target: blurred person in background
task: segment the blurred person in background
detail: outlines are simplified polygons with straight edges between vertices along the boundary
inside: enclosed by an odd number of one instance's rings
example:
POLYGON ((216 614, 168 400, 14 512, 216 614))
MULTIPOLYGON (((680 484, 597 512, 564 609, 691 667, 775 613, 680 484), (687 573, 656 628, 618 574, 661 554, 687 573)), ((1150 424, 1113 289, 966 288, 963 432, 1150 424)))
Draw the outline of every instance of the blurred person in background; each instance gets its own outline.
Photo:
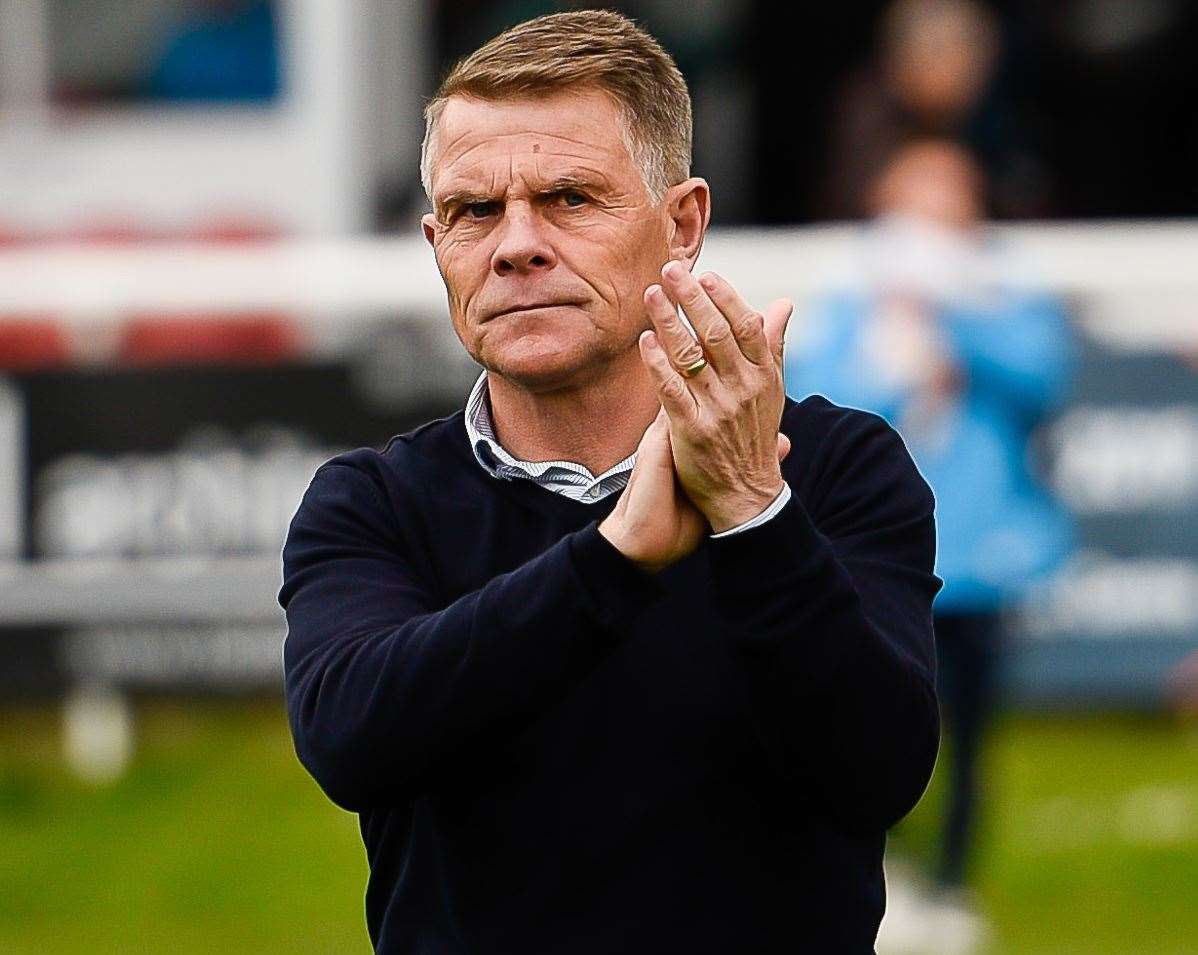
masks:
POLYGON ((876 218, 861 235, 856 261, 808 315, 801 341, 792 342, 787 364, 787 388, 795 398, 816 391, 836 402, 881 413, 898 429, 937 498, 938 547, 936 568, 946 585, 934 604, 941 702, 952 743, 948 804, 935 876, 948 906, 963 904, 978 809, 981 746, 994 705, 1003 611, 1037 578, 1054 568, 1071 549, 1072 527, 1066 512, 1049 497, 1029 468, 1029 438, 1034 428, 1060 405, 1069 388, 1074 362, 1073 344, 1062 303, 1037 288, 1018 256, 983 228, 984 176, 967 151, 946 140, 921 140, 894 153, 869 195, 876 218))
POLYGON ((1029 217, 1046 213, 1043 167, 1027 140, 1027 131, 1019 119, 1001 68, 1004 53, 1003 36, 997 16, 979 0, 897 0, 881 18, 877 60, 850 78, 834 107, 830 151, 821 200, 828 218, 853 219, 868 216, 870 187, 878 178, 883 163, 903 143, 917 137, 942 137, 967 145, 986 173, 992 210, 1002 217, 1029 217))

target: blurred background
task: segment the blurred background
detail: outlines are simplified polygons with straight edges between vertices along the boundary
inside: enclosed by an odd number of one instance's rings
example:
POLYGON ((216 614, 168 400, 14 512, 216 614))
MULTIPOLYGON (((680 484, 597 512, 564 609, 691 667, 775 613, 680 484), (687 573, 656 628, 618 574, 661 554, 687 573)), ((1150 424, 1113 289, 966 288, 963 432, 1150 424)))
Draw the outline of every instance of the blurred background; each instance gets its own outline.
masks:
MULTIPOLYGON (((364 858, 354 818, 329 804, 294 759, 281 702, 280 550, 289 519, 316 466, 340 449, 371 444, 462 406, 475 370, 451 334, 433 258, 418 234, 420 107, 450 63, 509 24, 572 4, 509 0, 0 0, 0 952, 365 952, 364 858)), ((695 166, 714 188, 714 228, 700 264, 724 272, 753 302, 787 294, 799 304, 787 347, 787 390, 879 412, 896 425, 938 498, 940 592, 935 610, 946 739, 928 796, 892 834, 887 859, 890 901, 878 953, 1195 953, 1198 939, 1198 65, 1198 7, 1186 0, 901 0, 779 5, 759 0, 644 0, 612 5, 645 23, 680 62, 695 99, 695 166)))

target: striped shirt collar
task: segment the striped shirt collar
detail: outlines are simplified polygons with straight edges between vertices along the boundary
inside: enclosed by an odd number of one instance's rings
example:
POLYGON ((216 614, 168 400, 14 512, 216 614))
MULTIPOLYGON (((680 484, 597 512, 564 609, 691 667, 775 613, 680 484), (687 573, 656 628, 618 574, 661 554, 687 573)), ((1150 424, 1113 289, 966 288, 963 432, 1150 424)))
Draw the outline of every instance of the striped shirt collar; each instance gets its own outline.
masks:
POLYGON ((509 480, 526 479, 550 491, 582 502, 593 503, 621 490, 627 485, 636 457, 635 451, 626 458, 601 474, 595 475, 583 465, 568 461, 527 462, 514 458, 497 441, 492 420, 486 371, 482 371, 468 397, 464 418, 466 431, 474 454, 480 465, 495 478, 509 480))

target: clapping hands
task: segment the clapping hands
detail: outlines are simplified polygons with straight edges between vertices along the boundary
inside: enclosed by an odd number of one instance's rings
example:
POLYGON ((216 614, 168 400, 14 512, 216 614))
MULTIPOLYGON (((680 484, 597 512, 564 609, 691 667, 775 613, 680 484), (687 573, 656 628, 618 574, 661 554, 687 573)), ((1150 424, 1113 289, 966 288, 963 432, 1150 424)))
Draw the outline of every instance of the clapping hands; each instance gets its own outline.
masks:
POLYGON ((791 447, 779 428, 785 397, 782 373, 783 338, 793 307, 785 298, 772 302, 763 314, 749 307, 726 280, 710 271, 697 279, 680 262, 670 261, 662 269, 662 282, 645 290, 645 305, 654 329, 643 332, 639 342, 641 356, 655 384, 663 410, 642 439, 633 476, 615 509, 599 528, 617 548, 649 570, 658 570, 694 550, 708 529, 717 533, 740 525, 764 511, 784 488, 780 465, 791 447), (693 336, 676 313, 680 307, 698 336, 693 336))

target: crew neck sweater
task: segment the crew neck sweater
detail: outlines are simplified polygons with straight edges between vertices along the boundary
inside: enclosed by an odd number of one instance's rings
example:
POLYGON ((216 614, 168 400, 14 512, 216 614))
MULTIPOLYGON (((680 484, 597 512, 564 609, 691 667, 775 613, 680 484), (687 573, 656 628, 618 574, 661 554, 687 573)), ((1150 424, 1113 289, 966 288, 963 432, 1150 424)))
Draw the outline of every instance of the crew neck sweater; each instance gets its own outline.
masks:
POLYGON ((587 505, 523 481, 497 481, 477 466, 459 413, 392 439, 380 450, 361 447, 319 467, 291 523, 283 553, 284 661, 288 715, 298 757, 334 803, 357 813, 370 869, 365 898, 367 933, 379 953, 789 953, 871 953, 885 904, 882 865, 886 829, 912 808, 929 779, 939 739, 931 607, 942 582, 934 573, 934 499, 900 437, 883 418, 814 396, 786 403, 781 426, 793 446, 782 467, 792 498, 772 520, 738 535, 703 541, 695 553, 654 576, 639 570, 597 531, 617 496, 587 505))

